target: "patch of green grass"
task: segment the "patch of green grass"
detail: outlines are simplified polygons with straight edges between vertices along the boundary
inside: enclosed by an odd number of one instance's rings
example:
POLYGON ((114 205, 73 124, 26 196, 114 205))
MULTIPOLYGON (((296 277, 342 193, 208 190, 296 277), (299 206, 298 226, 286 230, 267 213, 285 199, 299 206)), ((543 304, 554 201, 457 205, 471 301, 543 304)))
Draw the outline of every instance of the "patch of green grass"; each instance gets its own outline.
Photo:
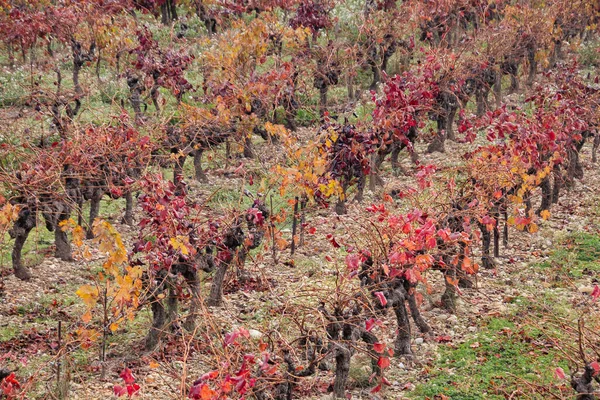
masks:
POLYGON ((545 270, 552 270, 559 275, 565 274, 572 278, 580 278, 585 275, 597 273, 600 269, 600 236, 581 232, 573 234, 564 239, 559 248, 551 253, 549 259, 537 265, 537 268, 545 270))
POLYGON ((216 206, 225 204, 230 205, 236 205, 244 202, 245 195, 244 197, 238 188, 223 187, 215 191, 210 199, 209 204, 216 206))
POLYGON ((573 236, 571 240, 566 244, 573 245, 577 254, 577 260, 583 262, 598 262, 600 259, 600 236, 583 233, 580 233, 573 236))
POLYGON ((0 327, 0 342, 5 342, 13 339, 17 337, 20 333, 22 328, 20 326, 12 325, 8 325, 6 326, 0 327))
POLYGON ((372 381, 371 376, 372 372, 371 359, 367 355, 363 354, 358 354, 351 359, 349 375, 350 380, 349 384, 354 387, 361 388, 368 388, 372 387, 372 381))
POLYGON ((578 52, 578 59, 580 64, 586 67, 596 67, 600 65, 599 43, 595 41, 585 43, 585 41, 582 46, 579 47, 578 52))
POLYGON ((539 344, 544 335, 539 329, 526 326, 519 326, 510 320, 499 318, 491 318, 475 337, 455 347, 449 346, 441 349, 440 356, 427 383, 420 385, 410 396, 414 398, 424 398, 442 394, 453 399, 504 399, 506 394, 510 394, 519 389, 524 389, 523 381, 532 382, 542 385, 548 385, 554 381, 553 372, 557 366, 567 367, 560 360, 560 355, 557 351, 539 344))
MULTIPOLYGON (((41 220, 40 223, 31 231, 22 251, 22 258, 24 265, 29 266, 40 264, 43 259, 44 255, 42 250, 54 243, 54 233, 48 231, 41 220)), ((0 239, 0 267, 5 268, 11 268, 12 256, 11 256, 14 240, 6 233, 3 239, 0 239)))
POLYGON ((297 111, 296 120, 297 124, 301 126, 312 126, 319 121, 319 116, 317 112, 313 110, 309 109, 302 108, 297 111))

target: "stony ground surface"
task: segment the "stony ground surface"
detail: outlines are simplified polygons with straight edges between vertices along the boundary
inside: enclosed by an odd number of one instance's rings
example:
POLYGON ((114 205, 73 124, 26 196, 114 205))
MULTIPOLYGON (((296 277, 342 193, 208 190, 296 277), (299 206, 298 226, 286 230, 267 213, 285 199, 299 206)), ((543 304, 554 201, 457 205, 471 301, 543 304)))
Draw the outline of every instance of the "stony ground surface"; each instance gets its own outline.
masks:
MULTIPOLYGON (((562 240, 573 232, 599 233, 600 207, 597 200, 600 187, 597 166, 591 164, 589 150, 587 146, 582 155, 586 178, 568 193, 564 193, 558 205, 553 207, 551 219, 540 226, 539 232, 532 234, 511 230, 509 246, 501 249, 496 269, 481 271, 475 288, 463 290, 456 315, 449 314, 438 306, 439 290, 430 295, 424 292, 423 313, 434 332, 425 336, 413 331, 414 361, 394 359, 388 375, 392 385, 379 396, 390 399, 415 397, 413 390, 426 385, 441 348, 458 345, 475 337, 488 317, 512 316, 517 305, 512 300, 516 298, 538 301, 541 291, 551 292, 555 302, 573 304, 585 301, 595 281, 595 275, 586 275, 558 288, 554 287, 552 276, 531 266, 543 262, 562 240), (449 343, 440 343, 434 338, 447 335, 449 343)), ((66 263, 53 258, 50 253, 40 247, 44 260, 33 268, 34 278, 28 282, 20 282, 7 272, 9 259, 3 259, 3 282, 0 297, 0 363, 16 367, 19 374, 34 374, 34 397, 49 398, 55 381, 53 369, 58 341, 57 323, 62 320, 63 330, 73 332, 78 325, 83 308, 74 293, 80 285, 88 282, 93 273, 93 263, 76 262, 66 263)), ((291 330, 295 322, 282 316, 290 310, 312 310, 307 317, 317 319, 315 305, 318 297, 327 294, 336 273, 335 266, 325 261, 325 255, 332 254, 322 228, 335 226, 340 235, 347 233, 360 209, 358 204, 350 204, 348 215, 340 218, 328 211, 319 211, 309 216, 309 224, 319 227, 317 234, 311 237, 294 258, 294 266, 283 262, 289 260, 288 250, 278 256, 280 261, 275 267, 269 254, 250 260, 247 269, 260 291, 240 290, 227 294, 223 308, 213 311, 215 324, 225 331, 237 325, 243 325, 256 330, 255 335, 264 337, 291 330)), ((160 399, 182 398, 181 381, 188 377, 187 382, 206 371, 206 360, 201 353, 191 351, 188 358, 185 347, 176 348, 183 353, 176 357, 163 357, 161 352, 151 354, 143 352, 143 338, 149 317, 143 312, 135 323, 116 332, 110 348, 105 377, 101 379, 97 355, 82 349, 71 349, 71 356, 63 361, 63 369, 70 370, 70 398, 93 399, 111 399, 113 386, 119 382, 118 373, 125 365, 133 367, 141 387, 140 399, 160 399)), ((369 372, 365 357, 357 356, 352 361, 357 367, 351 372, 352 398, 370 398, 370 386, 363 383, 369 372)), ((228 178, 224 169, 211 173, 212 185, 193 188, 198 193, 209 193, 216 186, 238 189, 240 182, 235 178, 228 178)), ((326 394, 316 394, 332 380, 332 373, 321 372, 319 378, 301 386, 307 397, 326 398, 326 394)), ((458 162, 452 155, 460 153, 461 144, 448 143, 447 153, 421 157, 423 162, 449 164, 458 162)), ((386 188, 405 182, 407 178, 388 175, 386 188)), ((277 153, 260 154, 261 163, 269 164, 277 153)), ((116 224, 125 238, 130 238, 133 232, 131 228, 116 224)), ((429 277, 434 287, 442 285, 441 277, 435 272, 429 277)), ((206 281, 202 292, 207 294, 210 283, 206 281)), ((69 341, 69 336, 63 333, 62 341, 69 341)), ((335 260, 342 260, 341 255, 333 254, 335 260)), ((366 202, 375 195, 368 192, 366 202)), ((405 167, 409 168, 408 160, 404 160, 405 167)))

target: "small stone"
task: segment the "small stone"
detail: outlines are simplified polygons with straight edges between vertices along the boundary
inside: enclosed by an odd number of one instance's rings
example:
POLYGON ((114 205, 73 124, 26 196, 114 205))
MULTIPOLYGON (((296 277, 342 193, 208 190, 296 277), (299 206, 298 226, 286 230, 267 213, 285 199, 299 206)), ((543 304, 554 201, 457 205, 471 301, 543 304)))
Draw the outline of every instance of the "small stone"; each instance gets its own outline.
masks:
POLYGON ((184 365, 183 362, 176 360, 177 361, 173 361, 173 367, 178 370, 182 370, 184 365))
POLYGON ((249 329, 249 334, 252 339, 260 339, 262 337, 262 333, 254 329, 249 329))
POLYGON ((593 292, 594 288, 590 286, 580 286, 578 289, 579 292, 583 294, 590 294, 593 292))
POLYGON ((415 340, 415 344, 418 345, 422 345, 424 341, 423 338, 416 338, 415 340))
POLYGON ((439 314, 437 317, 440 321, 444 321, 449 319, 450 315, 446 313, 441 313, 443 314, 439 314))
POLYGON ((475 326, 470 326, 466 329, 470 332, 473 333, 477 331, 477 327, 475 326))
POLYGON ((401 361, 398 365, 399 368, 401 369, 405 369, 405 366, 401 361))

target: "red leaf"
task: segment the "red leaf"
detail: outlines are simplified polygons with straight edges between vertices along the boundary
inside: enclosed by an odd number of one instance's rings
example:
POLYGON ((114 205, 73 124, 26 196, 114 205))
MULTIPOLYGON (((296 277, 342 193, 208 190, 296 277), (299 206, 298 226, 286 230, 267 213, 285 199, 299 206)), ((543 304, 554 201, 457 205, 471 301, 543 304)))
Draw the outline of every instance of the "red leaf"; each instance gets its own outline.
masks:
POLYGON ((402 232, 406 234, 410 233, 412 229, 412 225, 409 223, 405 223, 403 227, 402 228, 402 232))
POLYGON ((436 247, 437 243, 436 238, 433 236, 432 236, 427 239, 427 244, 426 242, 427 248, 428 248, 432 249, 436 247))
POLYGON ((382 306, 385 307, 387 304, 387 300, 384 295, 383 292, 375 292, 374 294, 379 300, 382 306))
POLYGON ((452 341, 452 339, 450 336, 446 335, 442 335, 435 338, 435 341, 439 343, 447 343, 452 341))
POLYGON ((124 381, 127 385, 133 384, 135 381, 135 379, 130 369, 129 368, 125 368, 120 374, 120 376, 124 381))
POLYGON ((596 361, 594 361, 589 364, 594 370, 594 376, 597 375, 600 371, 600 364, 596 361))
POLYGON ((204 374, 199 379, 203 381, 210 380, 217 378, 220 372, 215 370, 204 374))
POLYGON ((150 142, 150 138, 147 136, 145 136, 140 139, 139 144, 141 146, 143 146, 149 143, 150 142))
POLYGON ((388 357, 379 357, 377 364, 382 369, 388 368, 390 366, 390 362, 388 357))
POLYGON ((120 397, 125 395, 127 394, 127 390, 126 388, 119 385, 115 385, 113 388, 113 392, 116 396, 120 397))
POLYGON ((371 318, 365 321, 366 328, 365 326, 365 328, 367 332, 370 332, 373 328, 375 324, 375 322, 374 318, 371 318))
POLYGON ((379 353, 383 353, 383 352, 385 348, 385 344, 381 343, 376 343, 372 345, 375 352, 379 353))
POLYGON ((347 266, 349 270, 353 271, 358 269, 360 261, 360 256, 356 254, 348 254, 345 259, 346 263, 347 266))
POLYGON ((593 291, 592 291, 591 295, 595 302, 600 296, 600 287, 598 285, 594 285, 593 291))
POLYGON ((131 397, 136 393, 139 391, 140 387, 139 385, 134 383, 135 384, 129 385, 127 385, 127 393, 129 397, 131 397))
POLYGON ((5 377, 2 381, 4 383, 8 383, 17 388, 20 388, 20 384, 16 378, 16 376, 14 372, 11 372, 9 376, 5 377))
POLYGON ((557 379, 565 379, 566 377, 566 376, 563 369, 561 367, 557 367, 555 370, 554 374, 557 379))
POLYGON ((3 379, 0 383, 0 395, 5 394, 2 398, 6 397, 6 399, 11 399, 16 398, 17 391, 21 386, 16 378, 14 373, 12 373, 3 379))
POLYGON ((372 392, 370 393, 378 393, 381 389, 381 387, 382 389, 381 384, 378 385, 370 391, 372 392))
POLYGON ((329 234, 326 236, 334 248, 339 248, 340 246, 340 245, 332 234, 329 234))

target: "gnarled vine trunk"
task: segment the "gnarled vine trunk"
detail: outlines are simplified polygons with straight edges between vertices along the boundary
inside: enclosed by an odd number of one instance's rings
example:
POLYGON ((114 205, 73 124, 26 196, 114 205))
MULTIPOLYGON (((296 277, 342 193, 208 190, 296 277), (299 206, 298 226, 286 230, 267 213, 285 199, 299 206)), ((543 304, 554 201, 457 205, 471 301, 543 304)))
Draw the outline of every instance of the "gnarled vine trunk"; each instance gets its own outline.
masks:
POLYGON ((71 245, 66 232, 61 228, 61 222, 69 220, 70 215, 70 211, 69 207, 65 204, 63 204, 63 209, 59 213, 56 220, 56 224, 54 228, 56 250, 54 255, 64 261, 73 261, 71 245))
POLYGON ((209 182, 207 175, 205 173, 202 168, 202 161, 203 149, 200 148, 195 150, 193 156, 194 156, 194 160, 195 178, 198 182, 207 183, 209 182))
POLYGON ((134 221, 133 214, 133 195, 131 191, 127 191, 125 194, 126 205, 125 206, 125 211, 123 219, 123 223, 127 225, 132 226, 134 221))
POLYGON ((11 237, 15 239, 12 252, 12 263, 14 272, 16 277, 22 280, 28 280, 32 277, 29 269, 24 266, 22 260, 22 250, 31 230, 36 226, 36 215, 35 210, 31 210, 24 206, 19 212, 18 218, 15 222, 13 227, 9 232, 11 237))

